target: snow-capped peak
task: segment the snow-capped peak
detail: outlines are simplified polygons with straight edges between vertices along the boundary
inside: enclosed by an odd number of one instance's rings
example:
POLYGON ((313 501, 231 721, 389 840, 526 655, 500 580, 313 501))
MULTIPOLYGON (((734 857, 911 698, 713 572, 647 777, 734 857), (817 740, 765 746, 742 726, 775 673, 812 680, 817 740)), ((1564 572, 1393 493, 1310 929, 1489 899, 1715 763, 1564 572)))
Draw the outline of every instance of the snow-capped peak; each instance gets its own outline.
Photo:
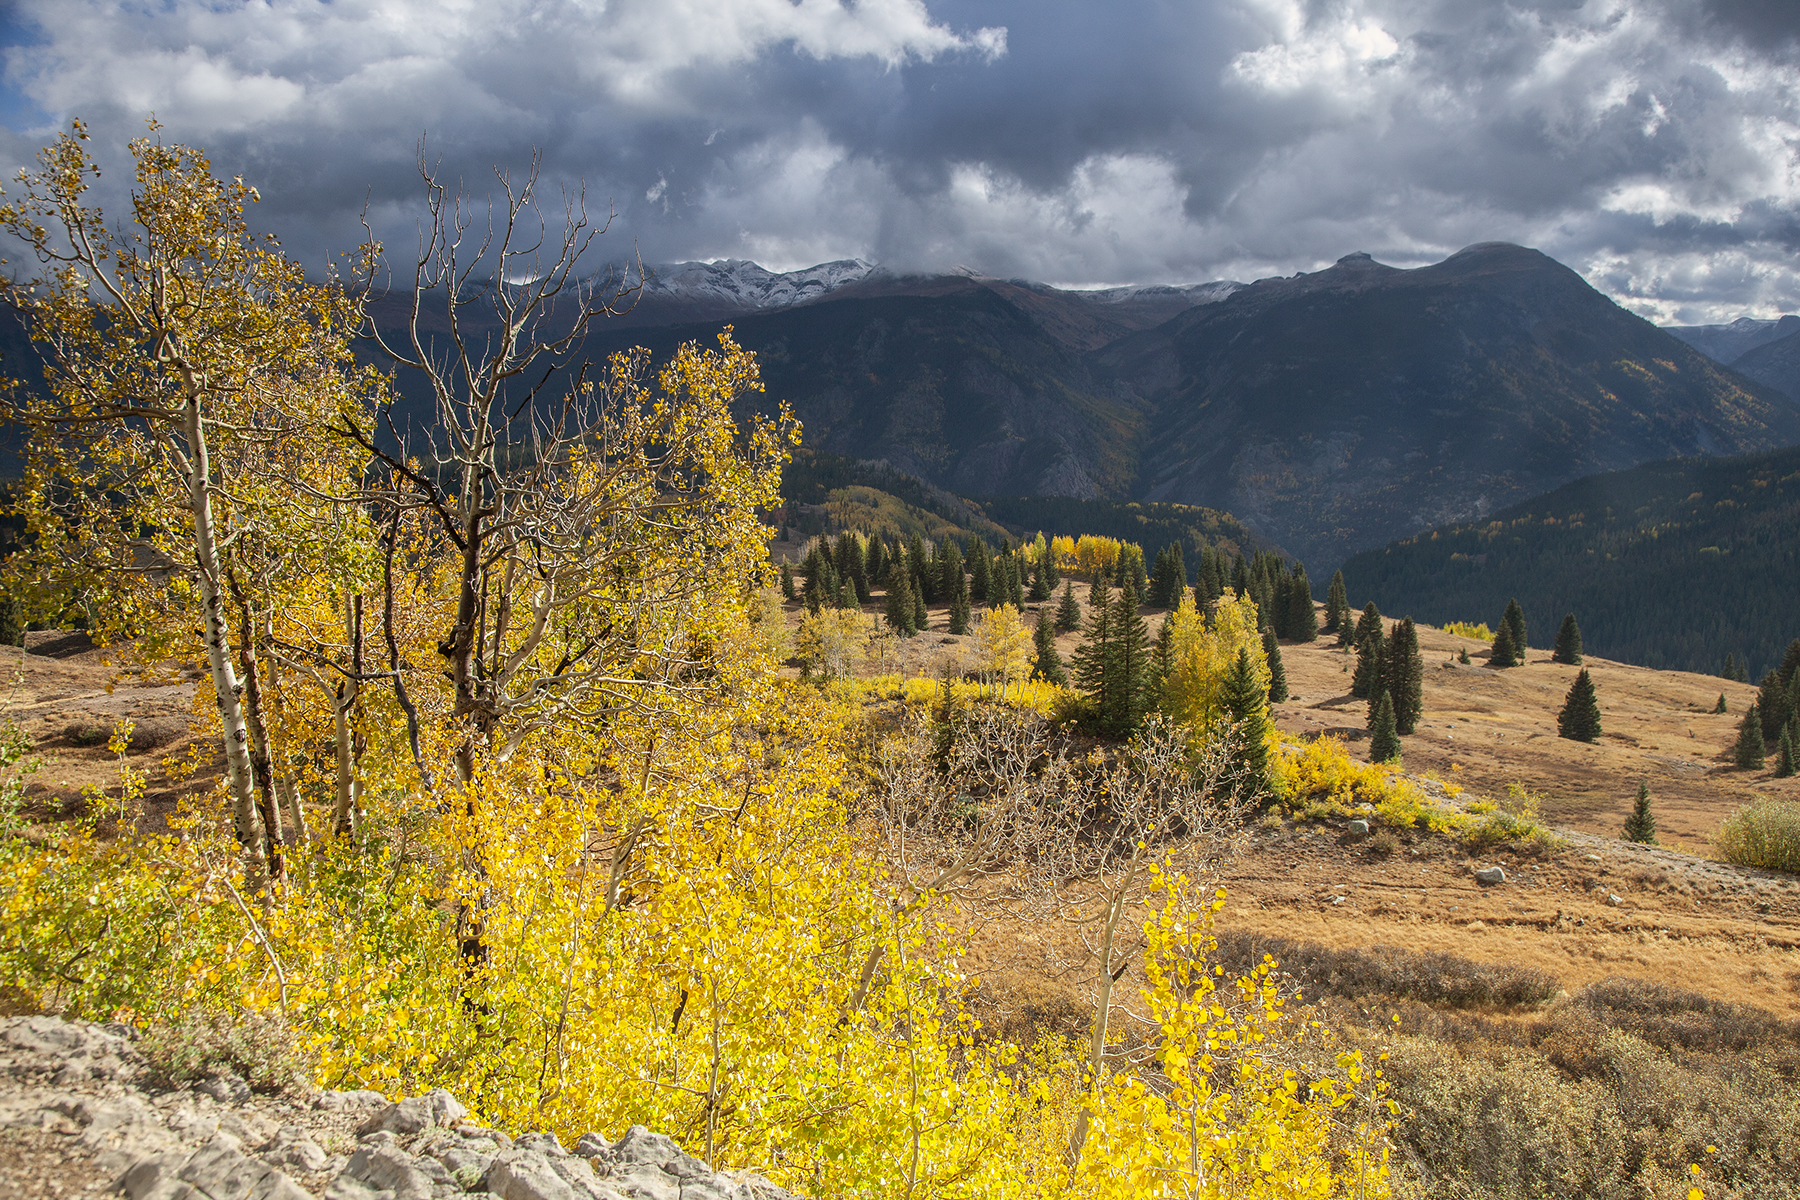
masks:
POLYGON ((875 265, 859 259, 838 260, 784 273, 771 272, 752 261, 731 259, 714 262, 689 262, 646 267, 644 297, 704 298, 748 309, 782 308, 798 304, 864 278, 878 270, 875 265))

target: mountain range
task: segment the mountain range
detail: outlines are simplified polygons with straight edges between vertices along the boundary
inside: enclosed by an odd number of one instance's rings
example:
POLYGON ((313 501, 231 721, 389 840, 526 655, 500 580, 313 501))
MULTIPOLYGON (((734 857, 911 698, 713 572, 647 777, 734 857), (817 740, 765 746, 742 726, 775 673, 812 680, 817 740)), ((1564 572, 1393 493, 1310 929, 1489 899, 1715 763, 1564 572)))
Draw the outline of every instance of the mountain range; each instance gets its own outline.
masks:
POLYGON ((787 400, 804 423, 809 445, 857 460, 875 460, 961 495, 1166 501, 1231 512, 1268 544, 1280 545, 1322 570, 1347 556, 1445 522, 1472 519, 1591 473, 1680 456, 1751 453, 1800 442, 1800 405, 1614 304, 1567 268, 1535 250, 1489 242, 1430 266, 1402 271, 1356 253, 1321 271, 1253 282, 1082 292, 964 272, 900 276, 856 262, 825 265, 783 291, 741 263, 658 269, 659 289, 642 303, 712 305, 707 317, 667 324, 608 324, 590 338, 589 353, 642 343, 660 356, 687 339, 712 340, 724 319, 761 359, 768 401, 787 400), (795 296, 780 306, 759 298, 795 296))
POLYGON ((1700 326, 1667 327, 1667 331, 1746 377, 1781 392, 1796 403, 1800 403, 1800 316, 1789 314, 1776 319, 1740 318, 1728 324, 1700 326))

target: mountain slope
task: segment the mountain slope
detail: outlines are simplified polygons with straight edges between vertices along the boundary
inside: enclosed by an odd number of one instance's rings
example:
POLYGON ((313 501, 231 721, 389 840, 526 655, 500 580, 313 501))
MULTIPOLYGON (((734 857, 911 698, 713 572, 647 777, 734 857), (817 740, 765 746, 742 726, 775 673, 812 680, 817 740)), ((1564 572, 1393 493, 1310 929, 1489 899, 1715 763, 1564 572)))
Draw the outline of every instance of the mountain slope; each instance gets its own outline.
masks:
POLYGON ((1732 365, 1746 353, 1770 342, 1800 331, 1800 316, 1786 315, 1777 320, 1741 317, 1728 324, 1663 327, 1665 331, 1687 343, 1720 363, 1732 365))
POLYGON ((1096 379, 1111 379, 1144 403, 1143 450, 1133 495, 1224 509, 1315 565, 1441 523, 1474 517, 1583 475, 1681 455, 1745 453, 1800 442, 1800 408, 1717 364, 1693 348, 1615 305, 1567 268, 1535 250, 1483 243, 1423 269, 1399 270, 1355 254, 1318 273, 1259 281, 1214 304, 1189 310, 1158 328, 1122 338, 1093 356, 1096 379))
POLYGON ((1737 358, 1731 365, 1733 370, 1763 385, 1781 392, 1800 405, 1800 318, 1787 317, 1782 320, 1795 322, 1795 331, 1775 340, 1758 345, 1737 358))
POLYGON ((1583 479, 1493 514, 1492 520, 1449 526, 1352 557, 1342 568, 1354 605, 1373 600, 1383 612, 1441 625, 1452 620, 1495 622, 1511 596, 1524 606, 1532 645, 1549 646, 1566 611, 1577 613, 1586 647, 1596 654, 1661 669, 1716 672, 1728 652, 1749 665, 1753 679, 1778 662, 1788 641, 1800 632, 1800 447, 1765 455, 1658 462, 1583 479))
MULTIPOLYGON (((1091 496, 1123 493, 1136 474, 1137 433, 1143 416, 1130 395, 1096 386, 1079 349, 1083 339, 1100 335, 1085 306, 1012 286, 951 276, 907 285, 891 279, 846 289, 829 300, 735 320, 736 339, 757 353, 767 389, 760 402, 788 401, 804 424, 807 445, 854 459, 883 459, 897 469, 958 492, 1091 496)), ((711 343, 720 329, 716 323, 633 330, 608 324, 588 339, 588 354, 643 343, 660 361, 684 340, 711 343)))

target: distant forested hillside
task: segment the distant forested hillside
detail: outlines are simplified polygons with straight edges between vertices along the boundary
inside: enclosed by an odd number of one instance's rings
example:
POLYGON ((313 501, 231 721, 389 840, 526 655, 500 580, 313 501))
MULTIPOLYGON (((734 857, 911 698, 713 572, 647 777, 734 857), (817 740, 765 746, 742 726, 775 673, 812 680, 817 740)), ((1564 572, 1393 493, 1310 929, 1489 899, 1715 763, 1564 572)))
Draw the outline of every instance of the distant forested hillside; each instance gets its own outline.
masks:
POLYGON ((1183 544, 1183 556, 1191 571, 1199 562, 1198 548, 1201 544, 1248 557, 1258 550, 1274 549, 1257 537, 1232 514, 1209 508, 1172 503, 1122 502, 1038 496, 1034 497, 981 497, 978 502, 989 518, 1018 534, 1078 537, 1083 534, 1107 537, 1139 544, 1149 556, 1177 540, 1183 544))
POLYGON ((1659 669, 1717 671, 1727 653, 1749 666, 1752 680, 1777 663, 1787 642, 1800 633, 1800 447, 1732 458, 1677 459, 1586 478, 1497 513, 1491 521, 1449 526, 1352 557, 1342 568, 1354 606, 1373 600, 1383 612, 1438 623, 1458 619, 1494 622, 1510 597, 1517 596, 1526 611, 1532 646, 1549 646, 1564 612, 1575 611, 1589 652, 1659 669))

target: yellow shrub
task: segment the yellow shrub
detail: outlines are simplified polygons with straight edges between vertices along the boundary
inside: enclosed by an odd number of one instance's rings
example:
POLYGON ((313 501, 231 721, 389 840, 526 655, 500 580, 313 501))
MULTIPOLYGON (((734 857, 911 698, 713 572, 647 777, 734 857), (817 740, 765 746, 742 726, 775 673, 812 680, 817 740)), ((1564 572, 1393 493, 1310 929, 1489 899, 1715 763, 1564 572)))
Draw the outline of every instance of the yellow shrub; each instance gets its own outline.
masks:
POLYGON ((1496 635, 1485 623, 1474 625, 1463 622, 1452 622, 1443 627, 1445 632, 1458 636, 1476 639, 1486 642, 1494 642, 1496 635))
POLYGON ((1440 806, 1418 786, 1390 765, 1363 763, 1351 757, 1342 740, 1327 735, 1302 744, 1287 744, 1284 752, 1273 759, 1286 804, 1292 811, 1318 819, 1351 814, 1365 804, 1373 808, 1375 817, 1383 824, 1404 828, 1419 826, 1435 831, 1456 829, 1464 818, 1440 806))

